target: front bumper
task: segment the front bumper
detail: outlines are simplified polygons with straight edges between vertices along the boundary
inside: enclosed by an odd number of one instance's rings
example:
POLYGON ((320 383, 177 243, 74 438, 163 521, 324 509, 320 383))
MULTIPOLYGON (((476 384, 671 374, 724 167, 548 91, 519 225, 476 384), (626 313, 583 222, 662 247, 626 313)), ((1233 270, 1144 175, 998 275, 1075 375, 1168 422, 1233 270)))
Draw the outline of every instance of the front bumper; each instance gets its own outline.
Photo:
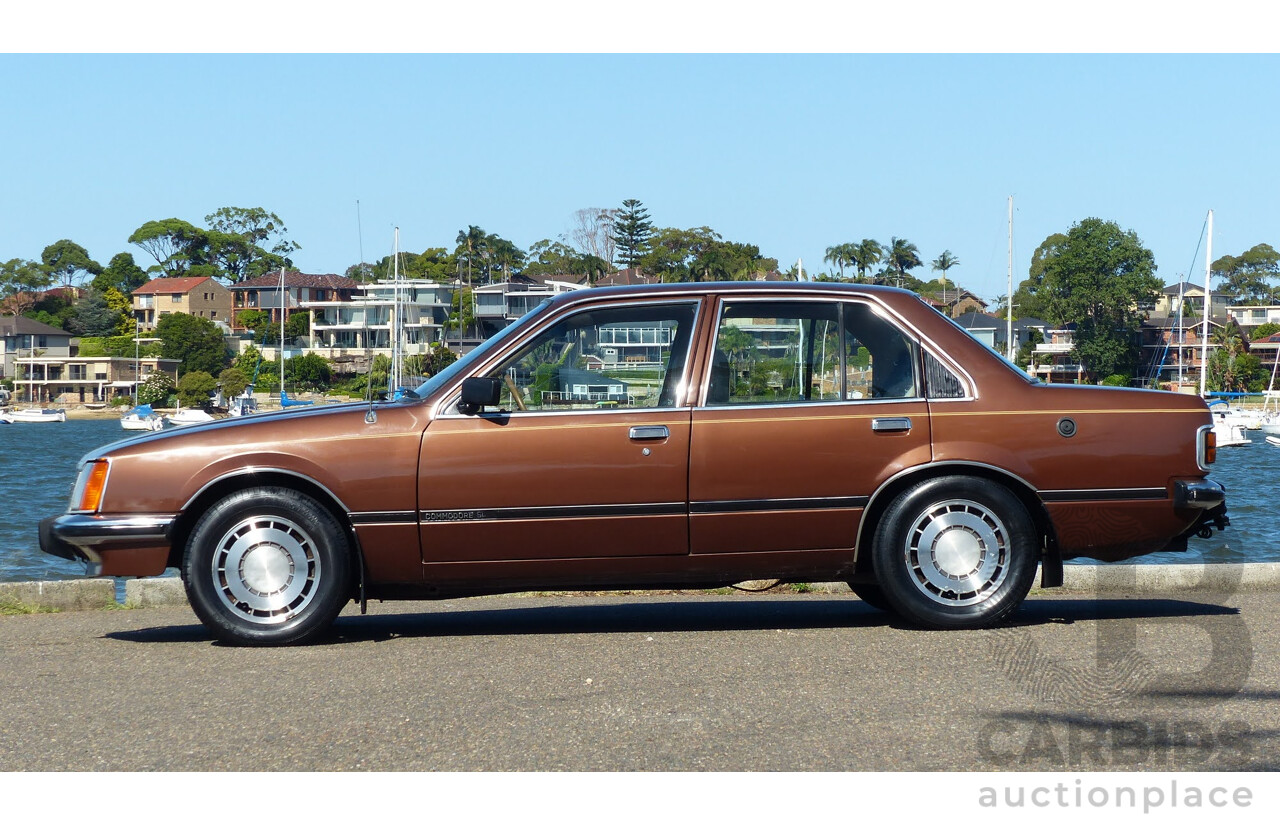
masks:
POLYGON ((71 513, 44 519, 39 524, 40 550, 57 557, 85 562, 89 575, 149 576, 163 574, 170 544, 169 534, 176 517, 172 515, 116 516, 71 513))

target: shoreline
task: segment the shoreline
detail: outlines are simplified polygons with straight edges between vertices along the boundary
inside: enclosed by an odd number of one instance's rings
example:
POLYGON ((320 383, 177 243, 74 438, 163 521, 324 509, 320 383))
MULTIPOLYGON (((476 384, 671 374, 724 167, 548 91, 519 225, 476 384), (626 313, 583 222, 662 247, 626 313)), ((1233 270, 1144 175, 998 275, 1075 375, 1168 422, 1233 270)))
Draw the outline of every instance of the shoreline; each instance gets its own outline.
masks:
MULTIPOLYGON (((1146 596, 1194 593, 1230 593, 1280 590, 1280 563, 1201 564, 1203 563, 1147 565, 1121 564, 1109 565, 1067 565, 1063 587, 1043 589, 1033 585, 1030 597, 1058 593, 1091 593, 1112 596, 1146 596)), ((124 580, 124 601, 117 600, 117 580, 109 578, 0 583, 0 615, 128 608, 135 609, 188 604, 180 577, 171 576, 124 580)), ((579 591, 543 591, 503 595, 533 597, 581 595, 632 597, 707 594, 715 591, 668 589, 653 590, 579 591)), ((803 591, 785 586, 759 591, 776 595, 846 595, 852 592, 845 582, 808 583, 803 591)))

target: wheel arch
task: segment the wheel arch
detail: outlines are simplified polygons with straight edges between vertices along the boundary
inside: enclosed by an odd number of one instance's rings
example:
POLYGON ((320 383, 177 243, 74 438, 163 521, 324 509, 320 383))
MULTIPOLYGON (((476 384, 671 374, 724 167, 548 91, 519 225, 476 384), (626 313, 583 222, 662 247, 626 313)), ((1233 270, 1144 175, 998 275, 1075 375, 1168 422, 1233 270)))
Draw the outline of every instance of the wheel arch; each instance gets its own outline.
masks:
POLYGON ((923 465, 903 470, 886 481, 872 495, 864 511, 858 530, 855 557, 855 573, 860 580, 874 575, 871 547, 878 525, 893 501, 908 489, 918 483, 939 478, 956 477, 976 478, 999 484, 1013 494, 1023 505, 1030 517, 1041 542, 1039 561, 1044 565, 1043 581, 1045 586, 1057 586, 1062 580, 1062 561, 1053 524, 1046 507, 1033 486, 1018 476, 995 466, 973 462, 952 461, 923 465))
POLYGON ((365 568, 363 550, 348 514, 349 510, 335 494, 322 484, 304 475, 274 468, 244 468, 219 477, 209 482, 192 496, 182 508, 170 531, 170 548, 167 566, 181 568, 188 539, 200 517, 216 502, 233 493, 259 487, 279 487, 293 490, 309 496, 332 514, 347 536, 356 566, 359 589, 362 599, 364 594, 365 568))

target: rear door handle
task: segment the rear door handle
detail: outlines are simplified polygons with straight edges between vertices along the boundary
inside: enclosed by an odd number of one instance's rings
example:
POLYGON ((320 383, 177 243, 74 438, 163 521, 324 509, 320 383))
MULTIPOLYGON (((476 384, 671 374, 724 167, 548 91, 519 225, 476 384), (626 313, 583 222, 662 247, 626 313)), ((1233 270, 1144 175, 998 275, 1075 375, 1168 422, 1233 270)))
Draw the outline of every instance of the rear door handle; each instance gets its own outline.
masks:
POLYGON ((634 426, 630 428, 629 434, 629 438, 636 441, 651 440, 660 440, 669 438, 669 430, 667 426, 663 425, 655 425, 651 426, 634 426))
POLYGON ((910 417, 885 417, 872 419, 872 428, 873 432, 910 432, 912 424, 910 417))

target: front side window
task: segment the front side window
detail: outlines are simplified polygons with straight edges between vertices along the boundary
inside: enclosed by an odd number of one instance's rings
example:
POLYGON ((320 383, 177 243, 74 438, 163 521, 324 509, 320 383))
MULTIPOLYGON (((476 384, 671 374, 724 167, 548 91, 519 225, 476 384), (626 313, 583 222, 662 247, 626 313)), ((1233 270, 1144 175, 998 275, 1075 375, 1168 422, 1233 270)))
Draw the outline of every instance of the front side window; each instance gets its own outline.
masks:
POLYGON ((853 303, 786 301, 727 301, 720 317, 707 392, 707 405, 824 402, 851 400, 919 397, 917 345, 865 304, 853 303))
POLYGON ((694 301, 671 304, 650 304, 582 311, 564 319, 544 331, 487 375, 502 380, 501 408, 505 411, 552 411, 619 408, 636 409, 672 407, 678 404, 697 305, 694 301))

